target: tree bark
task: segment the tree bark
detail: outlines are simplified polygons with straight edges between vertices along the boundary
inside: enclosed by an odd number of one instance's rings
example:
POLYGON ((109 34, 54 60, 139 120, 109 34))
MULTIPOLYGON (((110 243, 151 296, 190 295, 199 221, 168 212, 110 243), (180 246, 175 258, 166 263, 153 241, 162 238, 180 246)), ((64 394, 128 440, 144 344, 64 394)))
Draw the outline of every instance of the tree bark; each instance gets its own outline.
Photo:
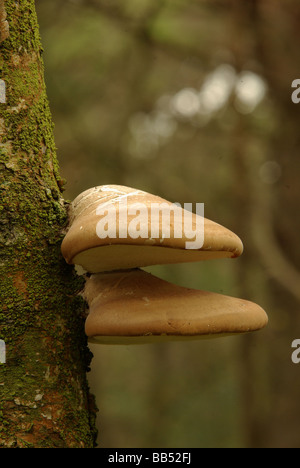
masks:
POLYGON ((91 358, 84 331, 85 305, 79 293, 82 288, 82 282, 65 262, 60 253, 60 246, 67 220, 67 205, 62 196, 62 182, 60 178, 53 135, 53 126, 45 88, 41 44, 34 0, 0 0, 0 339, 5 342, 6 358, 0 366, 0 448, 26 447, 43 448, 91 448, 95 446, 96 433, 94 400, 89 391, 86 375, 91 358))

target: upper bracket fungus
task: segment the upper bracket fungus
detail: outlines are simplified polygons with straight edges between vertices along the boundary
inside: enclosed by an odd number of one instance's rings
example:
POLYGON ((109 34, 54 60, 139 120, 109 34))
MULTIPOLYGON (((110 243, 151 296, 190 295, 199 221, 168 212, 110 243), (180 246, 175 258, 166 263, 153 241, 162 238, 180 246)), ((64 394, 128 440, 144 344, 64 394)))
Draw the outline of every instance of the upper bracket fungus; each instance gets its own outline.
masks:
POLYGON ((240 256, 243 250, 242 242, 233 232, 218 224, 194 213, 189 212, 178 205, 146 192, 123 186, 110 185, 96 187, 85 191, 75 199, 70 208, 70 226, 62 245, 62 252, 67 263, 80 265, 88 272, 96 273, 104 271, 133 268, 159 264, 166 264, 186 262, 193 262, 209 259, 240 256))
POLYGON ((243 245, 238 236, 226 228, 205 218, 201 210, 195 214, 178 205, 146 192, 128 187, 113 185, 106 185, 89 189, 78 196, 70 206, 70 222, 68 231, 62 243, 62 253, 68 263, 82 266, 87 273, 84 295, 90 310, 86 321, 85 330, 90 341, 104 343, 146 343, 168 340, 191 339, 222 336, 259 330, 269 322, 265 311, 259 306, 251 302, 218 294, 184 288, 158 278, 139 268, 151 265, 201 261, 210 259, 239 257, 243 250, 243 245))

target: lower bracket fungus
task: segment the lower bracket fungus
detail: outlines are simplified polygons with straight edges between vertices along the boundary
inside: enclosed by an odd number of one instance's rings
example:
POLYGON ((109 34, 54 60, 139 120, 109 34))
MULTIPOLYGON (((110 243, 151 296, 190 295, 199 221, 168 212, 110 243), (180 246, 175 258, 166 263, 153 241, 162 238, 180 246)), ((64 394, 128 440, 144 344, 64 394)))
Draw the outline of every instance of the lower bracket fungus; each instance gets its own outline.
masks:
POLYGON ((265 312, 260 306, 248 301, 218 294, 178 286, 156 277, 149 273, 140 269, 96 274, 87 278, 84 295, 89 305, 89 314, 86 321, 85 330, 91 342, 107 344, 131 344, 152 343, 172 340, 195 339, 214 337, 244 333, 258 330, 265 326, 268 320, 265 312))

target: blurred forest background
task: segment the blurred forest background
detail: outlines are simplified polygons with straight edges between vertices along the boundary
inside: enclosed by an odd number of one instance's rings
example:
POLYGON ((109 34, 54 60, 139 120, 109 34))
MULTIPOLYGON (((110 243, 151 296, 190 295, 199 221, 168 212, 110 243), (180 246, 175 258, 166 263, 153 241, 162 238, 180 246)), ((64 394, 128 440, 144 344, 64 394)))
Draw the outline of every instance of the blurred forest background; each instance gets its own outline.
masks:
POLYGON ((238 233, 244 243, 245 253, 237 260, 217 260, 195 264, 154 267, 148 270, 174 283, 252 300, 266 309, 270 322, 266 329, 250 335, 210 340, 138 346, 90 346, 94 355, 89 380, 98 405, 99 447, 111 448, 140 447, 182 448, 209 447, 300 447, 300 366, 292 363, 292 341, 300 337, 300 258, 299 235, 300 106, 292 102, 292 81, 300 77, 300 0, 36 0, 44 53, 48 94, 55 124, 55 136, 62 176, 67 180, 65 198, 71 200, 85 189, 101 184, 122 184, 148 191, 175 202, 205 203, 205 216, 238 233))

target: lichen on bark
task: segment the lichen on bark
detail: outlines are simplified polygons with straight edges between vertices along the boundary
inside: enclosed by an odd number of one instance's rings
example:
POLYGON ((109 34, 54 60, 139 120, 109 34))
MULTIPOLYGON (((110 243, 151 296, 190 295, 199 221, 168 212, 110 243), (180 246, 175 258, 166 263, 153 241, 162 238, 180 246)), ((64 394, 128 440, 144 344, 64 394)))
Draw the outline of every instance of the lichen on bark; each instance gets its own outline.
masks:
POLYGON ((0 47, 0 78, 5 84, 5 102, 0 103, 0 337, 6 343, 6 363, 0 366, 0 447, 93 447, 95 443, 95 406, 87 384, 86 374, 91 358, 84 332, 85 305, 80 295, 82 281, 64 261, 60 252, 60 246, 67 219, 67 204, 63 198, 53 133, 53 125, 45 87, 41 45, 35 9, 34 0, 0 0, 0 24, 8 23, 6 37, 1 34, 0 47))

